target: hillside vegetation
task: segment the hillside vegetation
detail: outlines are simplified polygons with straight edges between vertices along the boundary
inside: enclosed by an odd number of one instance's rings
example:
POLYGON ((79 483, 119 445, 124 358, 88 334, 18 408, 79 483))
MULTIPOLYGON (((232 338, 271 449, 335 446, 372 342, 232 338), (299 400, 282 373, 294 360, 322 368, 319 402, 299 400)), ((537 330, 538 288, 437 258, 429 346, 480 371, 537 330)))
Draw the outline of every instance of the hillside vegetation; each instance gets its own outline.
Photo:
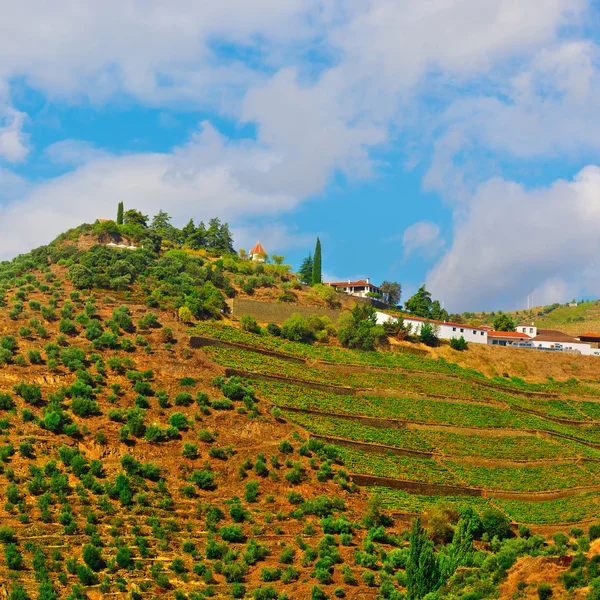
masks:
MULTIPOLYGON (((567 380, 528 384, 517 378, 489 378, 446 361, 410 353, 352 350, 328 341, 327 328, 310 343, 283 339, 276 327, 248 331, 224 322, 228 296, 274 288, 320 298, 314 291, 295 287, 295 277, 282 265, 265 265, 263 271, 210 242, 194 249, 184 240, 166 240, 151 228, 115 229, 111 223, 82 226, 47 246, 0 265, 0 546, 0 589, 10 600, 65 598, 312 598, 486 598, 499 596, 501 584, 537 598, 539 581, 518 571, 524 560, 536 559, 540 570, 560 557, 568 558, 555 568, 551 581, 557 595, 569 589, 594 598, 600 582, 594 540, 599 537, 597 491, 600 487, 600 389, 593 381, 567 380), (108 247, 109 240, 142 246, 134 250, 108 247), (553 539, 542 536, 558 523, 553 539)), ((350 344, 353 327, 370 335, 372 327, 355 311, 346 325, 350 344)))

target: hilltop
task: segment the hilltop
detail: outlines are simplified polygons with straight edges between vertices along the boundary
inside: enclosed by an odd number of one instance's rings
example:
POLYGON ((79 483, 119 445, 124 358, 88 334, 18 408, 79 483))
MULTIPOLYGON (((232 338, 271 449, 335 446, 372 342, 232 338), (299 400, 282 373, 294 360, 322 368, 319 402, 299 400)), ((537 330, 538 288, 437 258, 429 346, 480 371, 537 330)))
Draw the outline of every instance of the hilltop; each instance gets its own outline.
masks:
MULTIPOLYGON (((456 365, 415 344, 377 338, 383 351, 343 348, 326 321, 314 320, 315 331, 303 341, 284 339, 277 327, 230 318, 228 299, 241 296, 288 303, 283 294, 293 294, 297 305, 352 308, 345 296, 302 286, 284 264, 255 265, 230 252, 226 224, 212 223, 217 236, 194 245, 185 240, 165 238, 149 227, 118 226, 110 222, 80 226, 44 247, 0 265, 0 492, 2 496, 0 535, 4 558, 0 566, 0 588, 10 599, 131 597, 136 598, 381 598, 439 598, 490 597, 520 592, 522 597, 538 597, 536 573, 546 573, 559 596, 572 588, 583 595, 596 577, 600 446, 599 381, 570 379, 527 383, 516 377, 490 377, 456 365), (409 526, 417 514, 425 527, 409 526)), ((368 310, 346 310, 347 346, 370 339, 374 326, 360 319, 368 310)))

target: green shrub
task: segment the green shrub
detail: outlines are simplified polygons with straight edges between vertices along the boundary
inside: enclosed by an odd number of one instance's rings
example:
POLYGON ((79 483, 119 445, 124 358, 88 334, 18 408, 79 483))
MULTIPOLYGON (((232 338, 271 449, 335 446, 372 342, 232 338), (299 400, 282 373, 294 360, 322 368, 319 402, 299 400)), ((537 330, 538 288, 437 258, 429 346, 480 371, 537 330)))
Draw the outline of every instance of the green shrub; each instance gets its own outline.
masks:
POLYGON ((258 494, 259 482, 254 480, 247 482, 245 488, 244 499, 248 502, 256 502, 258 494))
POLYGON ((198 448, 196 444, 185 442, 181 453, 184 458, 193 459, 198 458, 198 448))
POLYGON ((29 349, 27 353, 29 361, 32 365, 36 365, 43 364, 43 359, 41 354, 39 350, 35 349, 29 349))
POLYGON ((425 321, 421 326, 418 336, 419 340, 424 344, 428 346, 432 347, 436 346, 439 342, 436 331, 435 326, 428 321, 425 321))
POLYGON ((282 333, 281 327, 275 323, 271 323, 267 325, 266 329, 269 334, 275 337, 280 337, 282 333))
POLYGON ((10 395, 6 393, 0 393, 0 410, 9 410, 14 409, 15 405, 14 401, 10 395))
POLYGON ((28 384, 21 382, 13 387, 13 389, 17 395, 21 397, 24 401, 30 404, 35 405, 40 404, 42 396, 41 393, 41 387, 36 384, 28 384))
POLYGON ((243 543, 246 539, 243 533, 242 527, 235 525, 225 526, 220 528, 219 532, 224 541, 231 543, 243 543))
POLYGON ((190 406, 193 402, 192 395, 188 392, 179 392, 176 396, 173 403, 177 406, 190 406))
POLYGON ((87 566, 88 566, 94 571, 98 571, 102 570, 105 566, 105 562, 102 557, 100 550, 95 546, 91 544, 87 544, 83 547, 82 557, 87 566))
POLYGON ((464 336, 460 336, 460 338, 452 338, 450 341, 450 347, 455 350, 459 351, 463 351, 468 349, 468 345, 464 338, 464 336))
POLYGON ((159 322, 158 317, 155 313, 149 312, 142 317, 138 321, 138 326, 142 329, 148 329, 161 327, 159 322))
POLYGON ((263 567, 260 573, 260 577, 261 581, 268 582, 272 582, 277 581, 281 578, 282 572, 279 568, 271 568, 263 567))
POLYGON ((537 588, 537 592, 539 600, 547 600, 553 596, 553 590, 551 585, 547 583, 540 583, 537 588))
POLYGON ((199 489, 208 490, 213 489, 214 485, 214 475, 211 471, 205 470, 198 470, 193 472, 189 479, 189 481, 197 485, 199 489))
POLYGON ((250 315, 241 315, 240 321, 241 329, 248 332, 253 333, 259 334, 261 331, 260 327, 254 317, 250 315))
POLYGON ((208 443, 212 443, 216 440, 215 439, 212 433, 205 429, 201 429, 200 431, 199 429, 197 436, 200 441, 208 443))
POLYGON ((180 431, 189 429, 189 423, 186 417, 181 413, 173 413, 170 417, 168 423, 180 431))
POLYGON ((314 340, 314 333, 311 329, 306 319, 301 314, 294 314, 284 322, 281 329, 281 337, 282 337, 291 341, 302 342, 310 342, 314 340))
POLYGON ((234 406, 232 401, 223 397, 222 399, 217 399, 213 400, 210 404, 213 409, 218 410, 233 410, 234 406))

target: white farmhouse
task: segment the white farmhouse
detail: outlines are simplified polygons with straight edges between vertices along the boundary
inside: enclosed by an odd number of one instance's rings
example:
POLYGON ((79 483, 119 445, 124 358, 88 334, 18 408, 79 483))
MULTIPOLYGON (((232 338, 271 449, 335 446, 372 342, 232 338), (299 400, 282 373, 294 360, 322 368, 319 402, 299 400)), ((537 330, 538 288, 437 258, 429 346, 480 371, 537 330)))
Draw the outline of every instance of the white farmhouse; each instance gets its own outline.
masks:
POLYGON ((520 323, 516 328, 518 332, 526 333, 532 338, 531 343, 533 348, 547 350, 556 350, 573 352, 588 355, 592 355, 596 349, 592 348, 590 344, 557 330, 545 329, 538 329, 533 322, 531 323, 520 323))
POLYGON ((340 282, 325 282, 324 285, 331 286, 352 296, 367 297, 367 293, 373 293, 380 294, 381 292, 380 288, 372 284, 369 278, 353 281, 349 280, 340 282))
MULTIPOLYGON (((441 339, 450 340, 450 339, 464 337, 465 341, 470 342, 484 344, 488 344, 488 332, 489 328, 457 323, 425 319, 420 317, 403 315, 403 320, 405 325, 410 325, 412 334, 418 335, 424 322, 429 322, 435 327, 437 337, 441 339)), ((377 312, 377 323, 382 324, 390 321, 397 320, 397 317, 384 312, 377 312)))

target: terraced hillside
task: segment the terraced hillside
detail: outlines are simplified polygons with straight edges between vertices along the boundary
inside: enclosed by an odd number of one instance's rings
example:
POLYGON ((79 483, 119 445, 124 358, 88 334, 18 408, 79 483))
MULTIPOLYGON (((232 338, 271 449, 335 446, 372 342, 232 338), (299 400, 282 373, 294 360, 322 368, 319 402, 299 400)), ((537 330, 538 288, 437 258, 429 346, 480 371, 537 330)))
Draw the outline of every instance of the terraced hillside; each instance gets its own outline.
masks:
MULTIPOLYGON (((228 323, 225 296, 237 294, 227 274, 255 271, 236 256, 220 259, 216 251, 164 244, 150 227, 133 233, 154 243, 144 249, 113 250, 89 237, 96 226, 84 227, 0 267, 0 597, 10 600, 108 598, 251 598, 255 600, 456 598, 537 597, 538 581, 526 562, 534 559, 540 574, 550 572, 555 592, 581 597, 600 586, 600 526, 597 522, 599 388, 596 381, 528 385, 519 380, 493 380, 442 360, 432 360, 417 347, 399 346, 392 351, 347 351, 323 335, 319 344, 292 343, 272 334, 277 327, 250 334, 228 323)), ((297 289, 291 273, 263 283, 265 288, 297 289)))
POLYGON ((242 597, 272 598, 281 593, 300 598, 351 582, 352 597, 375 597, 377 588, 369 589, 351 557, 355 543, 362 543, 369 531, 358 525, 368 512, 366 495, 351 485, 333 447, 302 436, 292 425, 269 415, 269 406, 256 397, 255 391, 189 348, 186 326, 173 318, 173 310, 147 307, 139 291, 75 291, 64 267, 54 265, 43 272, 15 269, 16 276, 5 281, 0 309, 0 543, 0 597, 27 598, 173 597, 177 598, 242 597), (339 520, 346 536, 346 546, 330 536, 318 546, 328 522, 339 520), (315 576, 315 560, 327 565, 315 576))
POLYGON ((261 399, 277 406, 285 419, 300 426, 313 437, 336 445, 355 482, 383 494, 389 508, 416 513, 429 508, 441 495, 451 502, 472 502, 474 506, 496 506, 516 522, 537 524, 570 522, 595 519, 600 515, 597 493, 600 489, 600 387, 572 380, 539 384, 492 380, 447 363, 409 354, 361 353, 335 348, 323 348, 291 343, 230 328, 204 324, 197 327, 197 334, 240 346, 204 346, 203 353, 230 373, 250 378, 261 399), (254 351, 261 348, 271 351, 270 355, 254 351))

